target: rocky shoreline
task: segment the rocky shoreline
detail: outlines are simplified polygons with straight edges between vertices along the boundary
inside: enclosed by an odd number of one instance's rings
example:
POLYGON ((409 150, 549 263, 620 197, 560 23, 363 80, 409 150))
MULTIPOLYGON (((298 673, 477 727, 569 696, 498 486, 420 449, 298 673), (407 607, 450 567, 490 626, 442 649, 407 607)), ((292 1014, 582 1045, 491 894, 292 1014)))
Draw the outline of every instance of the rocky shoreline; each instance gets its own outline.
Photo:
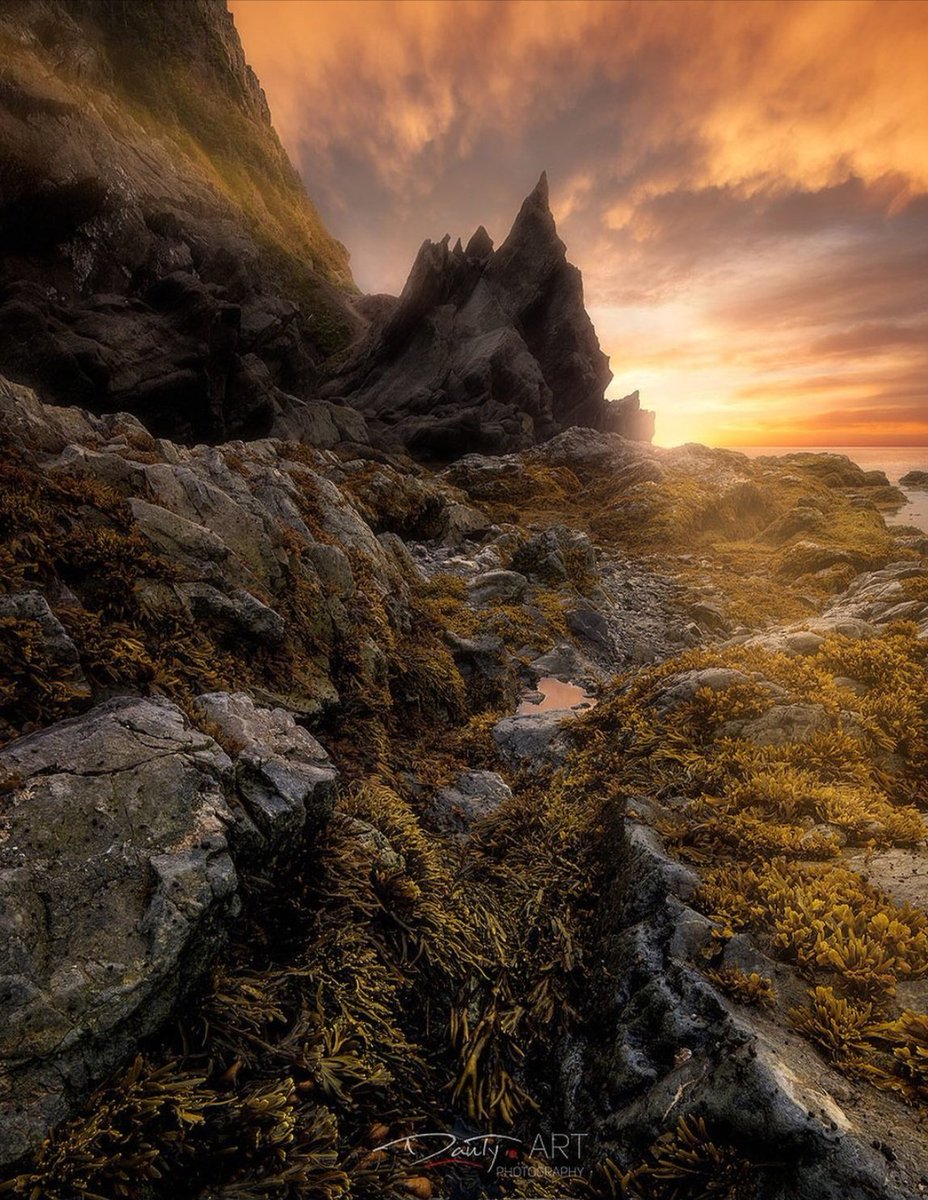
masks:
MULTIPOLYGON (((303 1188, 324 1168, 294 1137, 229 1160, 223 1113, 231 1104, 239 1133, 257 1118, 248 1105, 274 1081, 278 1120, 332 1117, 324 1193, 445 1194, 439 1175, 421 1184, 400 1162, 368 1156, 369 1121, 402 1132, 418 1087, 422 1113, 496 1130, 564 1120, 593 1136, 600 1171, 583 1185, 649 1196, 711 1194, 660 1183, 700 1121, 702 1188, 730 1175, 754 1197, 914 1196, 924 1174, 905 1072, 887 1092, 867 1081, 863 1049, 824 1064, 788 1014, 816 979, 781 929, 774 937, 703 899, 708 866, 784 855, 791 872, 844 858, 878 886, 886 856, 924 841, 917 781, 924 712, 889 709, 871 662, 905 654, 904 675, 919 692, 928 619, 924 538, 887 529, 878 511, 886 484, 844 462, 752 460, 695 446, 669 451, 578 428, 515 456, 464 458, 436 474, 405 460, 268 441, 186 449, 152 437, 132 418, 44 407, 29 390, 3 383, 0 398, 7 461, 4 500, 2 838, 5 925, 0 1139, 13 1195, 119 1194, 120 1163, 146 1145, 154 1171, 132 1185, 141 1196, 177 1192, 187 1127, 166 1099, 113 1118, 123 1143, 103 1131, 100 1106, 178 1074, 199 1119, 188 1129, 205 1173, 184 1195, 247 1194, 290 1165, 303 1188), (719 825, 694 782, 702 758, 737 745, 785 763, 796 747, 841 780, 839 737, 856 739, 854 778, 874 762, 867 812, 841 783, 826 819, 766 817, 740 800, 719 825), (379 1016, 343 989, 310 1020, 300 980, 331 969, 405 979, 379 1016), (521 692, 550 676, 592 686, 601 701, 592 712, 513 716, 521 692), (364 885, 387 924, 340 931, 352 944, 322 968, 319 921, 364 885), (713 980, 768 979, 790 1002, 776 1009, 744 1007, 713 980), (144 1046, 138 1081, 85 1097, 144 1046), (391 1056, 391 1039, 409 1041, 414 1084, 391 1056), (674 784, 673 734, 653 743, 669 719, 687 768, 674 784), (450 1017, 435 1014, 419 1029, 425 987, 450 1017), (164 1022, 179 1013, 185 1054, 164 1022), (549 900, 522 893, 537 877, 549 900)), ((918 1003, 923 916, 893 909, 910 933, 880 1015, 918 1003)), ((803 775, 809 796, 825 786, 803 775)))
POLYGON ((494 1200, 503 1196, 580 1200, 908 1200, 927 1193, 928 1014, 928 534, 886 524, 904 493, 838 453, 749 457, 695 444, 660 450, 638 393, 609 400, 610 373, 540 178, 498 248, 481 225, 467 241, 425 240, 401 296, 362 296, 280 143, 224 1, 32 0, 0 10, 0 1116, 0 1195, 29 1200, 494 1200))

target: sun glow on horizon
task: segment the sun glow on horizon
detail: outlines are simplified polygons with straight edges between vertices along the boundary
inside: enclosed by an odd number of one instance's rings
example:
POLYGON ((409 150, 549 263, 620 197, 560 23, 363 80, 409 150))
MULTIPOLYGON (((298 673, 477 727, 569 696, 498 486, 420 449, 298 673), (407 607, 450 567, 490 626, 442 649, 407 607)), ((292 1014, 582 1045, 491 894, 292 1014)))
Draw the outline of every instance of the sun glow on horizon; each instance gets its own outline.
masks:
POLYGON ((723 1, 513 0, 503 6, 488 0, 229 0, 248 57, 266 89, 275 123, 330 228, 347 245, 362 290, 399 293, 422 239, 469 235, 481 223, 499 240, 543 167, 548 170, 552 205, 570 259, 582 269, 587 306, 616 377, 608 393, 617 398, 638 388, 644 406, 656 410, 659 444, 698 440, 719 445, 928 445, 928 76, 928 4, 923 0, 760 0, 740 6, 723 1))

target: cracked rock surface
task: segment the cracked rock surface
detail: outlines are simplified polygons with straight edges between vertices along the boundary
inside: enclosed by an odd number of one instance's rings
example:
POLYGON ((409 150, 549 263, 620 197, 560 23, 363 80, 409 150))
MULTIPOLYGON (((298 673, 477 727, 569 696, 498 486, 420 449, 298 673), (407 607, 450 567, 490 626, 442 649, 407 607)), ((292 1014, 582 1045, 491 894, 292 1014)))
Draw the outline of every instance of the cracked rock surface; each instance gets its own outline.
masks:
MULTIPOLYGON (((179 707, 161 698, 121 698, 102 703, 85 714, 9 743, 0 754, 0 776, 4 781, 0 827, 0 1160, 12 1161, 69 1112, 70 1103, 164 1020, 184 989, 201 976, 223 942, 227 920, 239 908, 238 875, 230 841, 235 818, 224 793, 233 773, 229 757, 211 737, 190 727, 179 707)), ((315 796, 317 822, 335 773, 317 742, 281 715, 211 696, 210 710, 231 725, 234 717, 245 734, 267 730, 270 750, 261 756, 246 744, 241 759, 250 754, 252 812, 262 800, 278 842, 305 823, 308 803, 315 796)))

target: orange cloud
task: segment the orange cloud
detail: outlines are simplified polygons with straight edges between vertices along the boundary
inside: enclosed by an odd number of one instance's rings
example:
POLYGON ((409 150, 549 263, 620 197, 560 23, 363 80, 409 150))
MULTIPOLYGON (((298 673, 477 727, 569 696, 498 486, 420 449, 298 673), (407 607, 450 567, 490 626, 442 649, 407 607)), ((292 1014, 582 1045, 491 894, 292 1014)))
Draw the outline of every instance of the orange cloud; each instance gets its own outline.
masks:
MULTIPOLYGON (((561 234, 584 274, 586 295, 616 375, 615 394, 639 386, 659 414, 659 437, 673 441, 680 433, 718 441, 774 429, 778 440, 869 396, 878 413, 881 394, 915 370, 928 379, 928 351, 917 335, 928 323, 928 129, 928 5, 919 0, 652 1, 525 0, 231 0, 246 52, 268 93, 276 125, 333 230, 352 250, 354 275, 367 289, 398 291, 422 237, 469 233, 481 222, 499 239, 541 168, 548 167, 561 234), (816 355, 829 361, 830 391, 814 384, 816 355), (877 375, 861 370, 863 360, 879 363, 877 375)), ((905 418, 905 436, 928 442, 928 428, 905 418)), ((887 402, 887 419, 903 421, 887 402)))

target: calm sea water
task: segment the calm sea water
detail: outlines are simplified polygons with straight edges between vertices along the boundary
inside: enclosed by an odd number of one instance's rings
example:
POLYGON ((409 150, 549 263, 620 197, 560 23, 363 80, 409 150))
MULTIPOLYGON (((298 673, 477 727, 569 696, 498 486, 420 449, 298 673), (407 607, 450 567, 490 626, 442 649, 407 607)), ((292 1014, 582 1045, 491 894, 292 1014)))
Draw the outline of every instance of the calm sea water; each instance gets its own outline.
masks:
MULTIPOLYGON (((866 470, 877 469, 884 471, 891 484, 898 485, 900 477, 913 470, 928 471, 928 447, 822 447, 739 447, 738 449, 752 457, 763 455, 781 455, 804 451, 844 454, 866 470)), ((910 502, 897 512, 884 514, 888 524, 914 525, 928 533, 928 490, 910 489, 903 488, 910 502)))

